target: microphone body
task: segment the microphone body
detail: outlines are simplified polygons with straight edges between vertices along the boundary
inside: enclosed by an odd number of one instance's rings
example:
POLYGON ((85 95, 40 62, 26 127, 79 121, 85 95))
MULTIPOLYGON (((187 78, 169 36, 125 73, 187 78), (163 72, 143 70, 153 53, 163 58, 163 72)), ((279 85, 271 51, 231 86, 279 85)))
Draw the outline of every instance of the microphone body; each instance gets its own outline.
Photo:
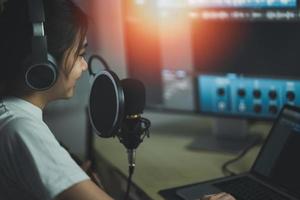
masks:
POLYGON ((125 115, 123 120, 121 126, 118 136, 120 141, 125 147, 127 149, 129 166, 134 167, 135 165, 135 160, 136 150, 140 143, 142 143, 145 136, 149 136, 150 120, 141 117, 145 106, 145 88, 142 82, 134 79, 123 79, 121 83, 124 93, 125 111, 125 115))
POLYGON ((127 115, 126 117, 123 121, 120 131, 120 135, 119 135, 121 140, 120 140, 122 144, 127 148, 125 149, 136 149, 142 141, 141 140, 141 135, 143 134, 143 130, 140 116, 138 116, 135 118, 129 118, 127 115))

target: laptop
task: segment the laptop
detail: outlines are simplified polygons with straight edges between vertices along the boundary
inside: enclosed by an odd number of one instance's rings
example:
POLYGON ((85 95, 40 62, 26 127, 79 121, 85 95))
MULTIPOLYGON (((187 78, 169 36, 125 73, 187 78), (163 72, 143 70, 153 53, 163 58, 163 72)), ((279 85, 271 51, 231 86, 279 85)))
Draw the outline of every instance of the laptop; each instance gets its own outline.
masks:
POLYGON ((182 187, 176 191, 176 194, 184 200, 193 200, 198 199, 204 195, 221 192, 226 192, 231 194, 238 200, 293 200, 300 199, 300 108, 286 105, 281 111, 271 129, 269 134, 254 163, 249 172, 237 175, 212 180, 186 187, 182 187))

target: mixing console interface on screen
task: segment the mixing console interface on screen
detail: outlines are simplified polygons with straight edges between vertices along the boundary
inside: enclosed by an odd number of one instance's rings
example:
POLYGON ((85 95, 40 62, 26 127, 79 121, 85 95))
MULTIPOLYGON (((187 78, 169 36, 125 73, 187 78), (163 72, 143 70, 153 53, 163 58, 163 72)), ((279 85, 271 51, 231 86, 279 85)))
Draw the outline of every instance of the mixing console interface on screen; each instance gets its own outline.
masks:
POLYGON ((296 95, 300 93, 300 81, 277 79, 254 78, 248 77, 242 77, 231 74, 230 75, 224 76, 202 75, 198 77, 198 84, 199 106, 201 111, 212 113, 222 113, 231 115, 250 116, 257 117, 272 118, 276 116, 284 104, 296 105, 300 106, 300 98, 296 95))

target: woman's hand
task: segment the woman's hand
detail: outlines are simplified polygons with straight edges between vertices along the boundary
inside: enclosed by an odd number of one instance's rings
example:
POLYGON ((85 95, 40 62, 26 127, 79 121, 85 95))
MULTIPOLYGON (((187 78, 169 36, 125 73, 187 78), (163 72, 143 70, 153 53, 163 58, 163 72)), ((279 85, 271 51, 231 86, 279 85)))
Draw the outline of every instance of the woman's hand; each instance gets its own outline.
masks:
POLYGON ((233 196, 227 193, 217 193, 219 194, 206 195, 199 200, 236 200, 233 196))

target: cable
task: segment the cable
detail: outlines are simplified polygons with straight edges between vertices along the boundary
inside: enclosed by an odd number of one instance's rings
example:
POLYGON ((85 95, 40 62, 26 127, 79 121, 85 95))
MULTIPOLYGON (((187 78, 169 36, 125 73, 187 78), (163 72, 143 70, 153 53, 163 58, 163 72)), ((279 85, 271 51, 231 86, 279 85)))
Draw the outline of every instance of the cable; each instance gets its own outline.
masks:
POLYGON ((260 140, 256 140, 247 147, 235 158, 225 162, 222 166, 222 173, 226 176, 231 176, 236 175, 236 173, 232 171, 228 168, 229 165, 234 163, 238 161, 248 153, 251 149, 257 145, 259 145, 261 143, 260 140))
POLYGON ((132 183, 132 178, 134 171, 134 166, 129 166, 129 176, 127 180, 127 189, 125 195, 124 200, 128 200, 130 192, 130 188, 132 183))
POLYGON ((140 139, 143 141, 145 137, 148 137, 149 139, 150 135, 149 129, 151 125, 151 121, 145 118, 141 118, 141 120, 143 128, 142 132, 144 133, 143 137, 140 139))

